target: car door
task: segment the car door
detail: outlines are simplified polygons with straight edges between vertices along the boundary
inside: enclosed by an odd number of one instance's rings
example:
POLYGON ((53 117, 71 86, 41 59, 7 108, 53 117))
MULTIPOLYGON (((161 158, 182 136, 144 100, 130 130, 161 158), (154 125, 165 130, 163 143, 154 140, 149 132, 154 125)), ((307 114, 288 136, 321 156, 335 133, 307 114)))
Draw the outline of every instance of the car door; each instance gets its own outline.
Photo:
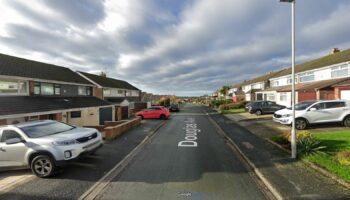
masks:
POLYGON ((276 111, 280 110, 280 106, 278 105, 274 102, 269 101, 268 104, 268 113, 274 113, 276 111))
POLYGON ((318 103, 312 106, 312 107, 308 109, 307 114, 306 114, 309 121, 309 123, 318 123, 322 122, 326 119, 327 119, 329 114, 326 109, 326 103, 318 103))
POLYGON ((144 116, 144 118, 152 118, 152 116, 153 108, 148 108, 150 109, 147 109, 143 112, 144 116))
POLYGON ((161 112, 162 109, 157 107, 155 108, 154 109, 154 117, 152 118, 160 118, 161 112))
POLYGON ((17 167, 24 166, 25 164, 25 159, 24 161, 26 150, 27 152, 27 147, 25 143, 22 142, 14 144, 6 144, 6 140, 16 138, 24 139, 23 138, 19 133, 14 130, 10 129, 3 129, 1 136, 0 143, 0 167, 17 167))
POLYGON ((342 115, 344 111, 346 103, 342 101, 336 101, 334 102, 327 102, 326 105, 326 110, 328 113, 328 118, 324 119, 324 122, 330 122, 341 121, 343 116, 342 115))

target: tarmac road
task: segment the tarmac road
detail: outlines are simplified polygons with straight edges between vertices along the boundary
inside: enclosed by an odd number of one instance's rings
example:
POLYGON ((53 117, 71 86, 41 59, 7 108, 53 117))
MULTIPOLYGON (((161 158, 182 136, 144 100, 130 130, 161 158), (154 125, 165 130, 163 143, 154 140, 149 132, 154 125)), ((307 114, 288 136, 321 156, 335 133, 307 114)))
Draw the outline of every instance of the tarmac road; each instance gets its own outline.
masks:
POLYGON ((119 174, 105 189, 98 197, 100 199, 118 199, 129 200, 140 199, 144 200, 167 199, 218 199, 222 200, 229 199, 266 199, 265 195, 240 160, 225 143, 225 141, 217 132, 214 125, 209 121, 208 117, 205 113, 205 107, 187 104, 182 109, 180 113, 173 114, 166 125, 161 128, 157 134, 131 162, 126 169, 119 174))

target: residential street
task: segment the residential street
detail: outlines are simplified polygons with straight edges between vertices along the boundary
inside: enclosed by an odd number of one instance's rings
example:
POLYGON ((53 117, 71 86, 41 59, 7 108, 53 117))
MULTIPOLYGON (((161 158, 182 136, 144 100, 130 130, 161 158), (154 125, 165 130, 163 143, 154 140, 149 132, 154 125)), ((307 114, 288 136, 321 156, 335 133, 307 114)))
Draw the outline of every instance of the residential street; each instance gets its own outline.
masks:
POLYGON ((264 199, 266 198, 241 162, 228 146, 204 113, 204 107, 190 105, 186 105, 179 114, 173 115, 166 125, 160 129, 156 136, 145 147, 122 173, 114 179, 106 189, 99 197, 101 199, 198 199, 264 199), (197 147, 179 147, 178 142, 185 140, 185 134, 191 132, 192 126, 186 124, 196 124, 197 134, 197 147))

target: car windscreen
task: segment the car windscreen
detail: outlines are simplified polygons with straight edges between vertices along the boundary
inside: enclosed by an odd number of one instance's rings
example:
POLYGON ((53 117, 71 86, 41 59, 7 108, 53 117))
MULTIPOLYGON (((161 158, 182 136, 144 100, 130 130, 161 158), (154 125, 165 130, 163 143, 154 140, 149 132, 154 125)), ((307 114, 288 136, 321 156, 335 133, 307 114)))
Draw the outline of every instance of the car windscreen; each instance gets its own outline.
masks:
MULTIPOLYGON (((303 102, 295 105, 295 110, 304 110, 308 108, 310 106, 316 102, 317 101, 311 101, 309 102, 303 102)), ((290 107, 287 109, 291 110, 292 108, 290 107)))
POLYGON ((55 134, 71 130, 75 128, 75 127, 63 123, 57 122, 51 122, 49 123, 39 124, 31 126, 22 127, 20 128, 28 137, 33 138, 37 138, 55 134))

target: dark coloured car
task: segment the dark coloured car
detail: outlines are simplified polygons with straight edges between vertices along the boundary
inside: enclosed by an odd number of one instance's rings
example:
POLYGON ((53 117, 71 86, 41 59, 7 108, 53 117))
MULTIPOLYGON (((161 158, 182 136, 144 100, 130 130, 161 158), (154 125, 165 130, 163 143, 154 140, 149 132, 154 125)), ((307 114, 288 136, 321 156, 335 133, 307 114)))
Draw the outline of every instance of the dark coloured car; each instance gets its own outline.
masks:
POLYGON ((266 114, 270 114, 282 109, 286 108, 286 106, 281 105, 274 103, 276 102, 268 101, 254 101, 246 105, 246 108, 245 108, 249 113, 259 115, 266 114))
POLYGON ((175 112, 179 112, 180 110, 179 106, 177 105, 179 104, 171 104, 168 109, 170 110, 168 111, 175 112))

